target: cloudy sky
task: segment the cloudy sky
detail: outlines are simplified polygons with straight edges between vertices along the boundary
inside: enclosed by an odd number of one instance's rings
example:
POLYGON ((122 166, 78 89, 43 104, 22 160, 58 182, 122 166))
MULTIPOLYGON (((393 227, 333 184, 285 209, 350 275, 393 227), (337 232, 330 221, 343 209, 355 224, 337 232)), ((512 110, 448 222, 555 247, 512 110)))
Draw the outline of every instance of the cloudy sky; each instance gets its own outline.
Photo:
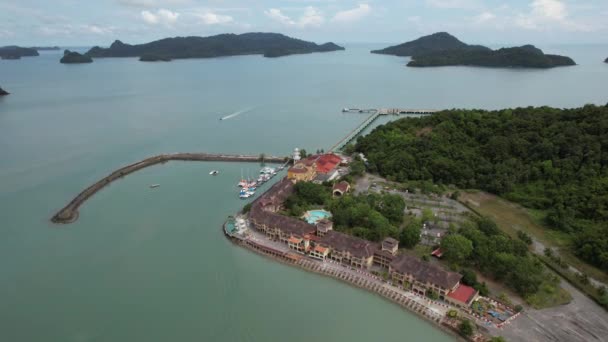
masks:
POLYGON ((56 0, 0 0, 0 45, 66 45, 71 46, 108 45, 116 38, 128 43, 139 43, 170 36, 199 35, 203 36, 228 32, 237 33, 255 31, 279 32, 292 36, 318 42, 333 41, 340 43, 359 42, 401 42, 438 31, 447 31, 467 42, 491 44, 552 43, 608 43, 608 0, 374 0, 364 1, 342 0, 56 0))

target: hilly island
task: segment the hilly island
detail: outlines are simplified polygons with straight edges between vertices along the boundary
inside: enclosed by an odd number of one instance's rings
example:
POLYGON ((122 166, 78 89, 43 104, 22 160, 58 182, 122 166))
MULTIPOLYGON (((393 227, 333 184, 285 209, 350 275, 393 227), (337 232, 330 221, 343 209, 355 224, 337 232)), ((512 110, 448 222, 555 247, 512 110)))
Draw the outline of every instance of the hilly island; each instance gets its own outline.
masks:
POLYGON ((242 34, 223 34, 206 37, 181 37, 167 38, 143 44, 131 45, 117 40, 108 48, 94 47, 85 54, 93 58, 106 57, 139 57, 143 61, 168 61, 172 59, 201 58, 207 58, 227 56, 260 54, 266 57, 278 57, 296 54, 304 54, 318 52, 327 52, 344 50, 344 48, 333 43, 318 44, 289 37, 281 34, 271 33, 246 33, 242 34))
POLYGON ((411 56, 412 60, 406 65, 412 67, 454 66, 460 65, 467 66, 500 67, 543 68, 550 68, 560 66, 577 65, 570 57, 548 54, 532 45, 525 45, 517 47, 503 48, 495 50, 479 45, 470 45, 463 42, 446 32, 440 32, 431 35, 425 36, 409 42, 379 50, 372 51, 372 53, 402 56, 411 56))

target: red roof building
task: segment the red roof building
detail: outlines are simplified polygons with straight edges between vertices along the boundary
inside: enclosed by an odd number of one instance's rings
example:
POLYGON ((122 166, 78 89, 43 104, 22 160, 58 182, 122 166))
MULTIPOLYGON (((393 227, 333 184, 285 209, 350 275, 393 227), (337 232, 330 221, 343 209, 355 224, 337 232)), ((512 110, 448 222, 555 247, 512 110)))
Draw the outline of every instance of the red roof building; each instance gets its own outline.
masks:
POLYGON ((446 300, 458 306, 470 306, 477 296, 478 291, 471 287, 463 284, 459 284, 458 287, 447 295, 446 300))

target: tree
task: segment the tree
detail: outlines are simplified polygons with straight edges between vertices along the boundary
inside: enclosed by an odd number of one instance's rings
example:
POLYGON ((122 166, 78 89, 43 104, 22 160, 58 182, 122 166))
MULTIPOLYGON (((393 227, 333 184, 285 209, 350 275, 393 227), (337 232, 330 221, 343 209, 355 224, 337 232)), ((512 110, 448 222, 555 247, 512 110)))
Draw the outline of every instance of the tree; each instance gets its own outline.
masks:
POLYGON ((506 342, 506 340, 501 336, 494 336, 496 337, 492 337, 489 341, 490 342, 506 342))
POLYGON ((306 158, 308 155, 306 150, 305 149, 301 149, 300 152, 301 159, 302 158, 306 158))
POLYGON ((408 248, 412 248, 417 245, 420 241, 421 227, 421 222, 414 220, 403 229, 400 234, 399 239, 401 246, 408 248))
POLYGON ((253 203, 247 203, 243 208, 243 210, 242 208, 243 213, 248 213, 250 211, 252 204, 253 203))
POLYGON ((469 320, 467 319, 463 319, 458 328, 459 330, 460 335, 464 337, 470 337, 473 335, 474 331, 473 326, 469 320))
POLYGON ((260 161, 263 167, 265 165, 265 161, 266 155, 263 153, 262 152, 259 156, 260 161))
POLYGON ((441 248, 443 252, 445 259, 453 263, 458 264, 462 264, 471 254, 473 250, 473 245, 471 241, 462 235, 458 234, 452 234, 443 238, 441 242, 441 248))
POLYGON ((361 160, 353 160, 350 164, 350 174, 355 177, 357 177, 362 176, 365 172, 365 165, 363 161, 361 160))

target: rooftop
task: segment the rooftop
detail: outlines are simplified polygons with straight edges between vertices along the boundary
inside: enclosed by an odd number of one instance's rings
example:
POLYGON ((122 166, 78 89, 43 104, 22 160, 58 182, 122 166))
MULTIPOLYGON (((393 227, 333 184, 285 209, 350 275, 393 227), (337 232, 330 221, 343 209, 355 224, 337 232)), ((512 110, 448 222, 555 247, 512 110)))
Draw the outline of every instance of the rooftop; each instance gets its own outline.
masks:
POLYGON ((373 256, 374 252, 378 249, 372 242, 365 240, 339 232, 331 230, 321 238, 321 242, 338 251, 348 251, 352 255, 356 257, 363 257, 367 258, 373 256))
POLYGON ((466 304, 467 303, 471 300, 471 298, 477 294, 477 290, 471 287, 466 285, 460 284, 455 291, 449 293, 448 296, 449 297, 466 304))
POLYGON ((454 272, 450 272, 445 270, 439 266, 433 264, 408 255, 401 255, 391 262, 390 266, 398 272, 404 274, 411 274, 416 279, 421 282, 426 282, 438 285, 446 289, 450 289, 457 285, 463 275, 454 272))
POLYGON ((347 192, 350 187, 349 183, 345 181, 340 181, 342 182, 336 183, 333 187, 333 191, 339 190, 342 194, 343 193, 347 192))

